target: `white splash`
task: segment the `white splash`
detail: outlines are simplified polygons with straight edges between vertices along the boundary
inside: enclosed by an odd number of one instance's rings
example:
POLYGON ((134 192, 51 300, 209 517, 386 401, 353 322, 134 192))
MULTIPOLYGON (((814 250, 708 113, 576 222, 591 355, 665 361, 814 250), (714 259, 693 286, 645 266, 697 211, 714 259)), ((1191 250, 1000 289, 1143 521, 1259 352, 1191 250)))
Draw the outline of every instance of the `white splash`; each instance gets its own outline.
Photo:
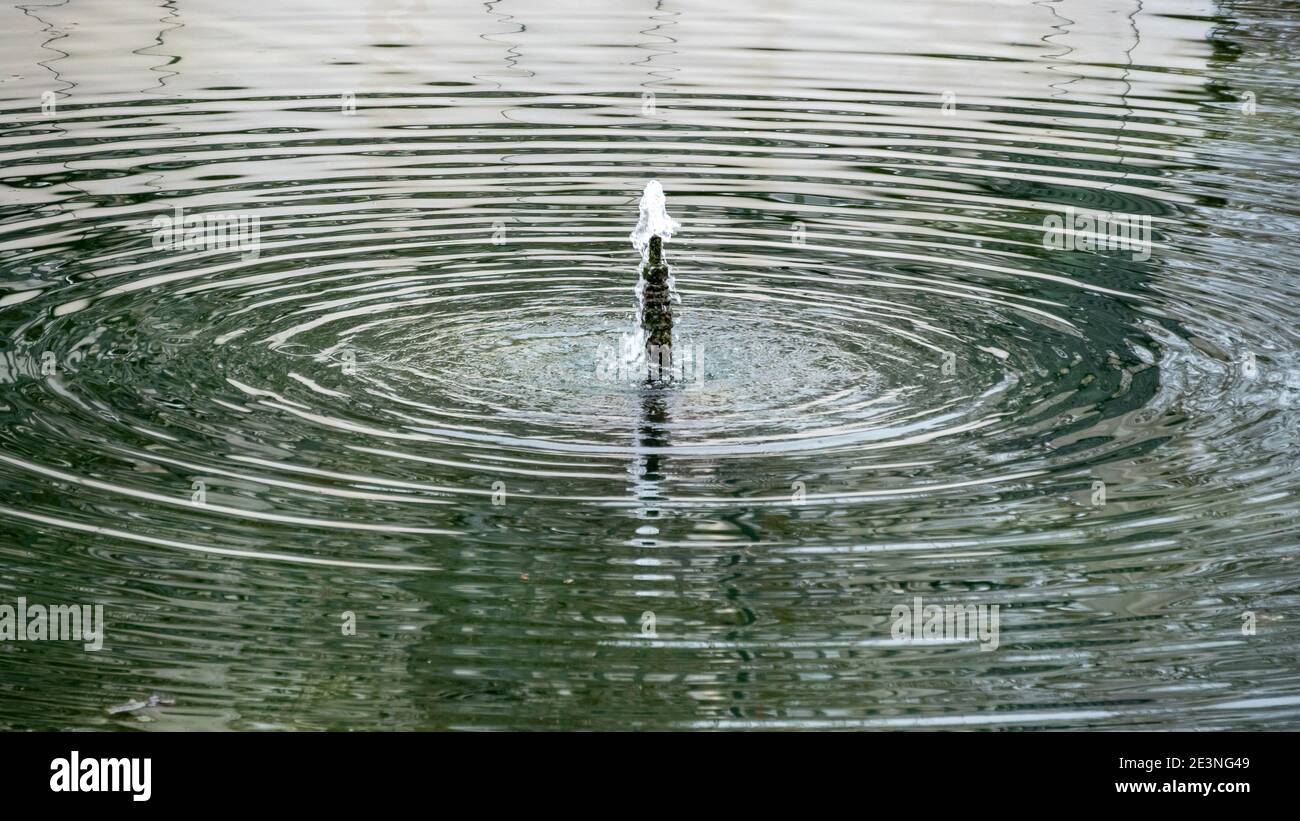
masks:
POLYGON ((630 239, 634 247, 641 253, 643 262, 648 261, 649 242, 652 236, 658 235, 666 241, 681 226, 669 216, 666 209, 666 199, 662 187, 658 181, 652 180, 647 183, 640 201, 640 213, 637 225, 630 235, 630 239))

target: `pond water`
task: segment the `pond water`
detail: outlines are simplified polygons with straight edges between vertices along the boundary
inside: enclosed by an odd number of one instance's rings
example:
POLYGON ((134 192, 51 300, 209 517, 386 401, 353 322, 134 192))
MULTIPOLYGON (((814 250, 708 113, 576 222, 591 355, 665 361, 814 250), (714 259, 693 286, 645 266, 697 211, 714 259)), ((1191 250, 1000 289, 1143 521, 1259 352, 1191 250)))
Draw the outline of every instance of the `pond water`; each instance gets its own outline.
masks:
POLYGON ((1148 0, 832 2, 442 3, 68 2, 0 8, 0 603, 103 605, 103 649, 68 640, 0 640, 0 729, 1300 728, 1300 547, 1296 474, 1298 369, 1297 30, 1287 4, 1148 0), (651 386, 623 349, 637 311, 636 201, 650 179, 661 182, 678 229, 665 248, 675 282, 675 379, 651 386), (901 632, 900 609, 959 605, 996 614, 995 638, 901 632))

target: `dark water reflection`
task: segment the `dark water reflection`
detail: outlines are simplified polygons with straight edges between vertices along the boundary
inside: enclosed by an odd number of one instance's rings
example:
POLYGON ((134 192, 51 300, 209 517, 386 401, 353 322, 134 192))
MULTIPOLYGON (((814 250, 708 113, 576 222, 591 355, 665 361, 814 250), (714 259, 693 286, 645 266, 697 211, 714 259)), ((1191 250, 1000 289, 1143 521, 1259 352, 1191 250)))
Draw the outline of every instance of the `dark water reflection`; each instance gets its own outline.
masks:
POLYGON ((0 29, 0 600, 105 605, 105 650, 90 654, 75 642, 0 642, 0 728, 269 729, 648 727, 1296 728, 1300 707, 1296 496, 1297 308, 1296 33, 1285 4, 1098 0, 791 4, 641 3, 88 3, 11 6, 0 29), (665 388, 603 369, 634 313, 636 197, 655 177, 683 228, 668 247, 679 294, 677 344, 694 356, 693 379, 665 388), (962 640, 907 642, 891 634, 891 611, 920 597, 928 603, 999 606, 999 648, 962 640), (1045 248, 1048 219, 1092 212, 1149 219, 1147 251, 1045 248), (159 247, 154 219, 186 214, 257 217, 258 246, 159 247))

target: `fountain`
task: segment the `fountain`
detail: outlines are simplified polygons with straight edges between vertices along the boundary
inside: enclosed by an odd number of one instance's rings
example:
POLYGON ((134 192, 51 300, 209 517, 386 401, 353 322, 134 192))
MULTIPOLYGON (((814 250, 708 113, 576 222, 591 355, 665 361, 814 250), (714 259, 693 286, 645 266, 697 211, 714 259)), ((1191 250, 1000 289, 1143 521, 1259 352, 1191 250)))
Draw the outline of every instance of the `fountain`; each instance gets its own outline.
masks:
POLYGON ((664 192, 660 184, 653 180, 647 183, 640 202, 640 214, 637 225, 630 235, 633 246, 642 253, 642 264, 637 288, 638 300, 638 329, 645 353, 648 382, 657 383, 670 379, 673 372, 672 328, 673 318, 671 305, 673 296, 670 272, 663 254, 663 243, 681 226, 668 216, 664 192))

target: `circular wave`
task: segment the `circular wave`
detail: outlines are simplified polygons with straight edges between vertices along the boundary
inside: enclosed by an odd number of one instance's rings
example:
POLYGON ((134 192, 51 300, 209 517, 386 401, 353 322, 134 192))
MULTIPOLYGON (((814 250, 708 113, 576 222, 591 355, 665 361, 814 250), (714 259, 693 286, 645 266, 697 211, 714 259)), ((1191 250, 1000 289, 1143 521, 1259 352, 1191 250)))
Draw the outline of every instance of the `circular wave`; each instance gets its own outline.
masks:
MULTIPOLYGON (((779 74, 741 94, 746 44, 701 53, 709 82, 675 84, 686 66, 660 18, 643 56, 658 78, 628 86, 600 76, 550 86, 515 63, 421 89, 318 93, 279 79, 252 86, 198 85, 176 76, 148 94, 65 87, 53 117, 14 97, 3 101, 0 231, 0 511, 8 521, 12 588, 68 597, 73 578, 119 607, 124 656, 154 673, 117 682, 122 699, 143 679, 175 691, 191 725, 275 726, 232 691, 279 681, 297 694, 287 724, 518 724, 522 704, 542 704, 536 722, 574 718, 599 691, 610 699, 597 714, 707 726, 1015 725, 1046 726, 1179 721, 1167 701, 1228 721, 1294 719, 1295 701, 1255 704, 1296 679, 1235 645, 1241 610, 1276 613, 1293 580, 1296 370, 1295 250, 1270 234, 1293 226, 1268 190, 1245 190, 1223 152, 1252 169, 1268 161, 1246 145, 1266 130, 1173 70, 1133 68, 1120 84, 1112 60, 1033 59, 1077 73, 1089 91, 980 67, 978 56, 857 55, 866 64, 932 65, 949 86, 904 75, 871 88, 834 85, 843 53, 809 51, 807 80, 779 74), (659 179, 681 229, 666 249, 677 287, 678 380, 652 386, 620 357, 635 321, 637 256, 626 240, 646 180, 659 179), (912 594, 1004 606, 1002 666, 967 645, 937 651, 892 644, 885 615, 912 594), (286 624, 365 607, 378 642, 324 683, 287 672, 305 652, 344 653, 324 637, 274 640, 286 624), (1078 217, 1146 227, 1133 247, 1088 248, 1078 217), (341 704, 351 688, 408 705, 384 720, 341 704), (608 690, 624 673, 644 685, 660 673, 682 688, 642 699, 608 690), (1213 673, 1199 673, 1185 655, 1222 645, 1213 673), (1166 696, 1137 697, 1150 675, 1164 682, 1166 696), (659 630, 646 644, 642 611, 655 612, 659 630), (187 643, 150 641, 164 627, 187 643)), ((23 713, 0 711, 0 724, 24 725, 23 713)), ((1270 639, 1293 651, 1294 630, 1270 639)), ((77 695, 98 712, 102 692, 77 695)))

